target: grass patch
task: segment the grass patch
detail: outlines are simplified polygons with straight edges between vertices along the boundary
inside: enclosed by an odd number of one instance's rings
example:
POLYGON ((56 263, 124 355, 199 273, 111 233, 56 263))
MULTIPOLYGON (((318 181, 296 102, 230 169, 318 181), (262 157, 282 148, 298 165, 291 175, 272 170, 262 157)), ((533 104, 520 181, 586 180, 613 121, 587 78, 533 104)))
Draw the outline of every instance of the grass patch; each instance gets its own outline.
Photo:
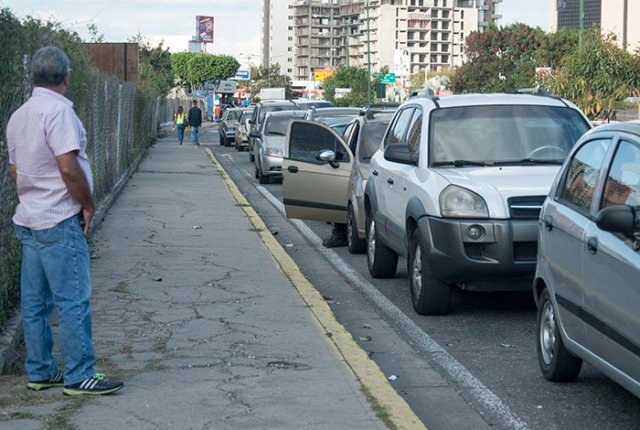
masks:
POLYGON ((260 233, 264 231, 264 229, 260 228, 254 228, 256 227, 252 228, 248 231, 259 233, 260 233))
POLYGON ((121 293, 127 293, 129 286, 128 282, 126 281, 120 281, 113 290, 114 292, 121 293))
POLYGON ((242 207, 250 207, 251 205, 244 203, 237 203, 233 206, 242 207))
POLYGON ((66 404, 56 411, 56 413, 44 420, 44 428, 47 430, 76 430, 79 428, 69 421, 75 413, 81 408, 85 401, 92 400, 85 398, 71 398, 66 404))
POLYGON ((397 430, 396 424, 392 421, 388 412, 385 407, 381 405, 378 401, 370 392, 366 386, 362 385, 361 389, 375 414, 390 430, 397 430))

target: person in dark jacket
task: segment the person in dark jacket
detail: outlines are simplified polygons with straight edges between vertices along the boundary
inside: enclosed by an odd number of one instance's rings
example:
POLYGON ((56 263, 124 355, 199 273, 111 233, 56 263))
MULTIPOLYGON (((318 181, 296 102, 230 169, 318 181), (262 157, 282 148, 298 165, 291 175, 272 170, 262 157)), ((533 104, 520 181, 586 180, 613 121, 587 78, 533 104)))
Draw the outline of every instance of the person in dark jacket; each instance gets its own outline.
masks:
POLYGON ((197 101, 193 99, 192 106, 188 113, 188 123, 191 128, 192 145, 199 146, 199 129, 202 123, 202 113, 201 109, 197 107, 197 101))

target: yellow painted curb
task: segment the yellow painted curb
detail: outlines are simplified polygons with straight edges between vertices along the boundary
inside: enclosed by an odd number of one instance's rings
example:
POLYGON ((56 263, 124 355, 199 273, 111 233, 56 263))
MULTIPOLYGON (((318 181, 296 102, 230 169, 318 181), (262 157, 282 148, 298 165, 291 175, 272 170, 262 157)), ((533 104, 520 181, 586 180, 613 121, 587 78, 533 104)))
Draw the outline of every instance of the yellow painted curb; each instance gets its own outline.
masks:
POLYGON ((214 166, 219 170, 226 185, 232 195, 243 210, 252 225, 282 271, 308 306, 316 321, 327 335, 327 338, 344 360, 368 395, 372 397, 377 404, 383 407, 386 412, 388 420, 398 429, 427 429, 401 396, 395 390, 374 361, 370 359, 367 353, 358 346, 351 335, 336 319, 332 311, 321 295, 302 273, 297 265, 272 235, 260 217, 251 206, 210 150, 205 148, 208 157, 214 166))

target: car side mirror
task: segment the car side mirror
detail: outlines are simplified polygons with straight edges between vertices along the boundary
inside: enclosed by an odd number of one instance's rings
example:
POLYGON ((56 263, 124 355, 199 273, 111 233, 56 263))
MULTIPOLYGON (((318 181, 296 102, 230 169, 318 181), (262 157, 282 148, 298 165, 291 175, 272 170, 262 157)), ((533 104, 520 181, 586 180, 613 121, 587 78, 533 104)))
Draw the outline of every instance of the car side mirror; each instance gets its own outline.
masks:
POLYGON ((249 124, 255 124, 255 121, 252 119, 250 119, 248 120, 249 124))
POLYGON ((633 207, 626 205, 616 205, 614 206, 606 207, 599 211, 596 216, 596 225, 602 230, 614 233, 621 233, 625 235, 630 235, 634 232, 636 224, 636 212, 633 207))
POLYGON ((320 150, 316 155, 317 160, 325 162, 329 164, 334 168, 338 168, 339 166, 337 162, 336 161, 336 155, 335 151, 327 149, 323 150, 320 150))
POLYGON ((418 154, 411 151, 409 146, 406 144, 389 144, 384 151, 384 158, 389 161, 403 164, 412 165, 418 165, 418 154))
POLYGON ((249 135, 250 138, 259 139, 261 137, 260 134, 261 133, 255 132, 251 132, 249 135))

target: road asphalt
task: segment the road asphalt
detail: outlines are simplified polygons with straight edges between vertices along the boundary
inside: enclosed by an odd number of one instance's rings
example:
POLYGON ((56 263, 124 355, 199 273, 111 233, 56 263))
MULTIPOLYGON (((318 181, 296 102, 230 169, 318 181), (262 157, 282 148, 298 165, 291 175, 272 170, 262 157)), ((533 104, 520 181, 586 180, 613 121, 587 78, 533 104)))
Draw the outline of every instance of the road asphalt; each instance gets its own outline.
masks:
POLYGON ((248 428, 277 429, 293 428, 342 429, 425 428, 401 397, 397 395, 382 372, 336 320, 325 300, 310 284, 231 181, 208 148, 178 145, 174 138, 164 138, 152 147, 91 238, 93 290, 93 330, 99 370, 126 383, 123 390, 110 396, 71 398, 63 397, 61 388, 37 392, 27 391, 25 375, 5 375, 0 378, 0 429, 244 429, 248 428))

